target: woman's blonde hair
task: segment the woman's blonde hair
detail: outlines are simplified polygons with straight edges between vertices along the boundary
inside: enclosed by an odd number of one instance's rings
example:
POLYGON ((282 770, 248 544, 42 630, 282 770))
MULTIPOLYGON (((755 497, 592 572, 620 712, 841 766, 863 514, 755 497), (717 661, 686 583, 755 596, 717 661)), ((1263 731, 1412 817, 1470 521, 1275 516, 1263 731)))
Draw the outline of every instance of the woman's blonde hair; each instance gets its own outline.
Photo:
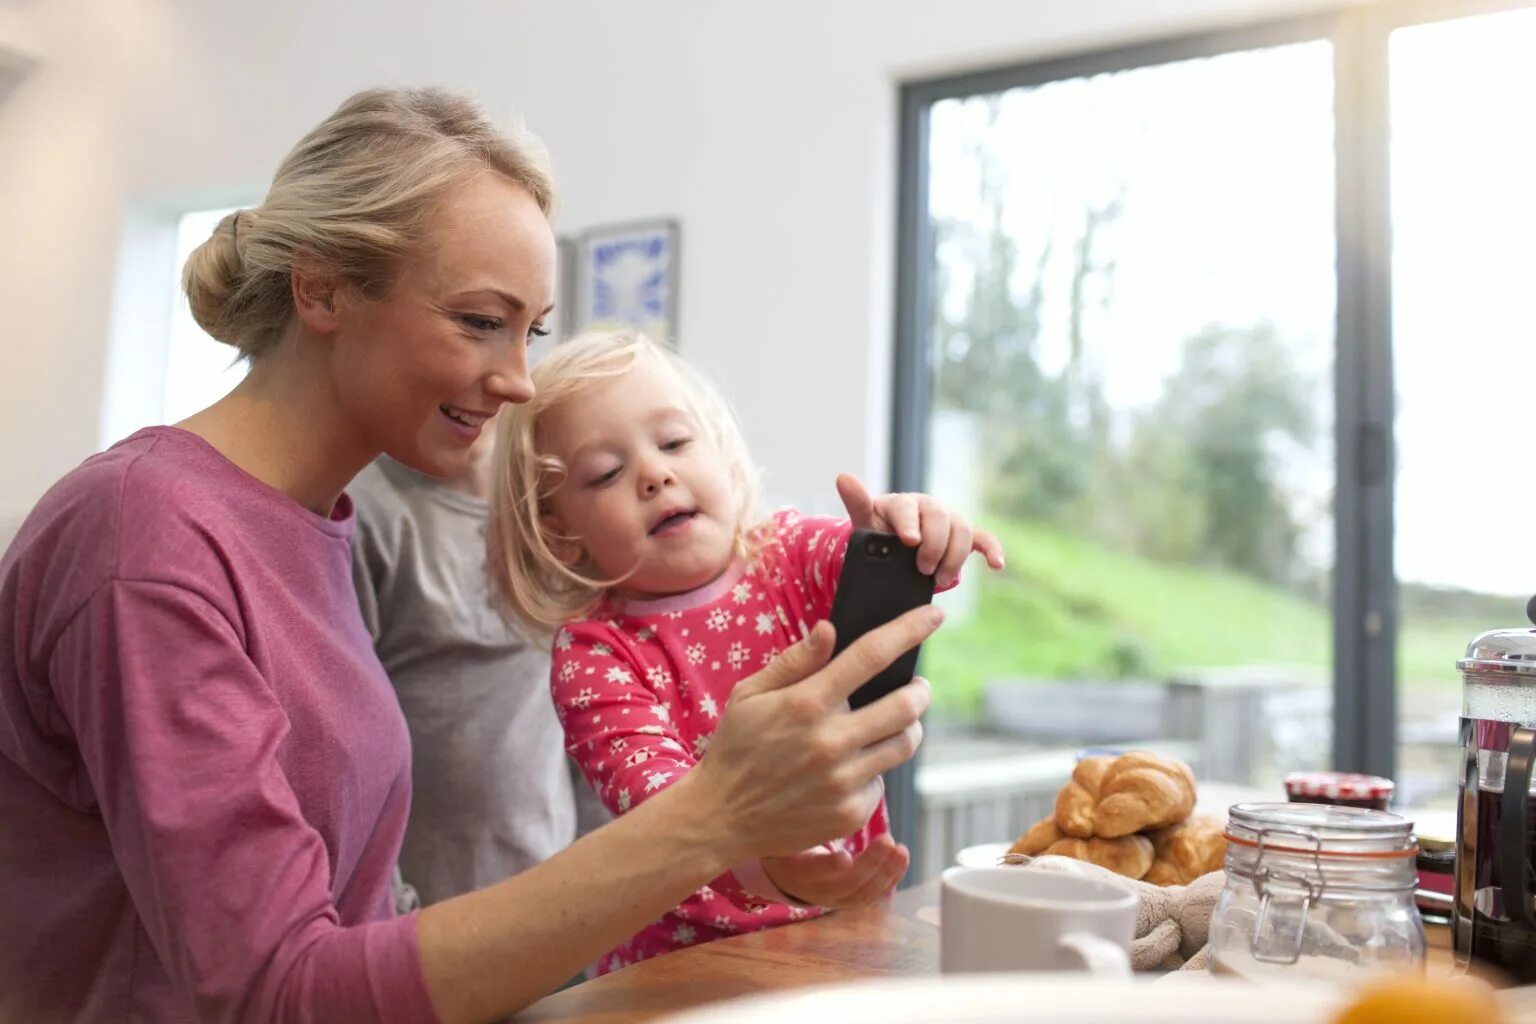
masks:
POLYGON ((380 297, 396 279, 402 262, 418 249, 435 208, 446 195, 477 173, 492 171, 525 188, 548 217, 554 206, 553 184, 542 144, 519 126, 506 133, 493 126, 473 100, 442 89, 374 89, 355 94, 299 142, 282 163, 261 206, 227 215, 187 260, 182 280, 195 320, 213 337, 237 348, 245 358, 256 358, 276 346, 294 313, 290 281, 296 263, 366 297, 380 297))
POLYGON ((558 346, 531 370, 536 394, 530 402, 505 408, 498 420, 487 552, 491 580, 502 607, 536 635, 544 637, 564 623, 592 611, 607 590, 623 580, 602 578, 584 556, 573 565, 562 561, 555 551, 582 541, 552 531, 545 518, 547 498, 563 483, 568 470, 556 456, 540 451, 540 422, 547 413, 596 386, 625 374, 642 358, 660 359, 681 381, 688 412, 727 463, 737 517, 736 553, 746 560, 755 556, 754 540, 759 533, 758 478, 735 416, 719 392, 682 359, 636 330, 589 332, 558 346))

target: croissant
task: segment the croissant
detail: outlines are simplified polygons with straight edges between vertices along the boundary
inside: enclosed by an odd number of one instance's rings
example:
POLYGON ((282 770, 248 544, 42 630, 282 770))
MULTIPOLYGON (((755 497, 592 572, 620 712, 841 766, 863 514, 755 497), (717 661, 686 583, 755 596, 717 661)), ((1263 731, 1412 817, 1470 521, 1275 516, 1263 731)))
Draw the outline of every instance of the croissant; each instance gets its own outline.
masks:
POLYGON ((1192 772, 1186 764, 1144 752, 1131 752, 1114 759, 1100 778, 1097 802, 1091 813, 1093 835, 1105 838, 1121 837, 1182 822, 1193 812, 1196 796, 1196 783, 1192 772))
POLYGON ((1008 852, 1012 854, 1037 855, 1063 838, 1053 817, 1046 817, 1032 826, 1013 845, 1008 852))
POLYGON ((1059 792, 1055 807, 1055 823, 1062 833, 1072 837, 1089 838, 1095 835, 1095 807, 1098 801, 1102 781, 1115 758, 1107 756, 1089 756, 1078 762, 1068 783, 1059 792))
POLYGON ((1186 885, 1205 874, 1220 869, 1223 865, 1227 844, 1222 827, 1216 820, 1201 817, 1166 827, 1150 834, 1156 858, 1143 880, 1159 885, 1186 885))
POLYGON ((1144 836, 1135 835, 1112 839, 1090 838, 1063 838, 1042 851, 1048 855, 1058 855, 1095 864, 1134 880, 1142 880, 1154 862, 1154 851, 1152 842, 1144 836))

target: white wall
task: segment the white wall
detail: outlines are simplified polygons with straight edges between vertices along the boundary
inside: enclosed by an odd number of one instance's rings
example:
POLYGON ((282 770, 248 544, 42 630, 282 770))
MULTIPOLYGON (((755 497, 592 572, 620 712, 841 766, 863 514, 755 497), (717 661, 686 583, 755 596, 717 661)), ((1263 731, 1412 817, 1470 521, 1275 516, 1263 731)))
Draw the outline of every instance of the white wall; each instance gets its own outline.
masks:
MULTIPOLYGON (((878 486, 887 474, 893 295, 897 83, 904 79, 1319 9, 1321 0, 781 0, 772 3, 596 0, 381 0, 365 5, 337 0, 0 0, 0 27, 35 46, 40 62, 0 105, 0 456, 0 534, 50 483, 98 446, 105 362, 115 291, 152 274, 121 262, 125 241, 175 210, 215 205, 259 192, 286 148, 352 90, 372 84, 443 84, 472 90, 500 117, 518 110, 551 147, 563 195, 562 230, 653 215, 679 216, 683 225, 681 337, 684 350, 732 392, 775 498, 830 509, 834 474, 852 468, 878 486)), ((164 324, 133 312, 115 330, 133 348, 164 324)))

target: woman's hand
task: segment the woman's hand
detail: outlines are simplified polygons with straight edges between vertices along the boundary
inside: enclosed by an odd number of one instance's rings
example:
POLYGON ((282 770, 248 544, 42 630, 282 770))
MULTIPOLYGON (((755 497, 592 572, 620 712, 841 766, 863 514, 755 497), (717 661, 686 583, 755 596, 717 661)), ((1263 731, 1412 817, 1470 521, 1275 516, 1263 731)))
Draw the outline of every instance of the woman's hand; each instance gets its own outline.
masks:
POLYGON ((909 851, 889 835, 879 835, 857 857, 842 849, 830 850, 820 847, 785 857, 766 857, 760 862, 771 881, 784 893, 803 903, 834 909, 851 909, 866 905, 886 895, 900 882, 910 862, 909 851))
POLYGON ((954 584, 966 559, 973 551, 982 554, 992 569, 1001 571, 1005 564, 1002 545, 991 532, 976 529, 937 499, 924 494, 898 493, 872 498, 860 480, 851 474, 843 474, 837 478, 837 488, 855 528, 895 533, 908 547, 918 547, 918 568, 924 573, 934 575, 937 586, 942 590, 954 584))
POLYGON ((854 831, 869 821, 882 795, 879 776, 908 760, 920 744, 922 729, 919 719, 932 700, 928 684, 920 678, 858 711, 847 710, 847 697, 863 683, 932 634, 944 618, 940 609, 924 606, 864 635, 829 664, 835 636, 831 623, 821 622, 804 639, 736 687, 700 764, 672 788, 686 790, 701 822, 716 822, 734 841, 733 862, 772 856, 787 857, 854 831))

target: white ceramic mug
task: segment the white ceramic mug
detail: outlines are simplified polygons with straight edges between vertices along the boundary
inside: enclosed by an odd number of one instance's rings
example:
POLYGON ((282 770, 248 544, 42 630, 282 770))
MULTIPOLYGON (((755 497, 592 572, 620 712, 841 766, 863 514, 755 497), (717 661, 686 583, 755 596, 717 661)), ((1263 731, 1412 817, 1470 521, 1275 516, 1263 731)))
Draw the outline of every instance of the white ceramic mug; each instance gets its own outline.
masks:
POLYGON ((1137 896, 1128 888, 1104 880, 1000 866, 996 867, 951 867, 943 873, 941 881, 941 973, 1086 970, 1095 973, 1124 976, 1130 975, 1129 949, 1134 936, 1137 896))

